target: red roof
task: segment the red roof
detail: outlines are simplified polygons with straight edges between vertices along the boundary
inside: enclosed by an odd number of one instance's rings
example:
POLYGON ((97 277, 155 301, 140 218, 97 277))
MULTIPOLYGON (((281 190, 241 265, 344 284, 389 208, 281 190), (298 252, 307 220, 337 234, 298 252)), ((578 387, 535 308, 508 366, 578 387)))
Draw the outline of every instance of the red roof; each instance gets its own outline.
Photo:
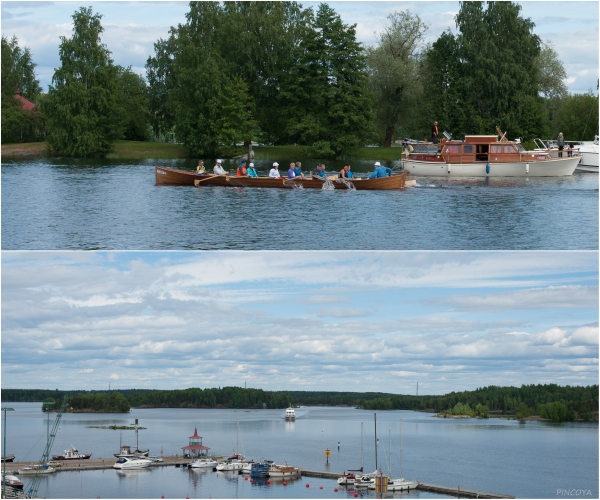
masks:
POLYGON ((20 101, 21 101, 21 108, 27 110, 31 110, 35 108, 35 104, 21 96, 19 92, 17 90, 14 97, 20 101))
POLYGON ((189 437, 190 439, 193 438, 202 439, 202 436, 199 436, 197 432, 197 428, 195 428, 194 433, 194 435, 189 437))

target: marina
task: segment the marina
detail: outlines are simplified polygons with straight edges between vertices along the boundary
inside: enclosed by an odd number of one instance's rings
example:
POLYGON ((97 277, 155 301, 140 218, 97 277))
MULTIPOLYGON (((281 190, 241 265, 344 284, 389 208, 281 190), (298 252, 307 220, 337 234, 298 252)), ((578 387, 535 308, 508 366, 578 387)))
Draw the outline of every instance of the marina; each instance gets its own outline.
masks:
MULTIPOLYGON (((295 407, 296 421, 284 421, 285 410, 254 410, 134 409, 129 415, 87 414, 65 414, 54 446, 66 449, 65 442, 84 443, 86 450, 94 453, 91 459, 62 462, 55 473, 43 475, 38 496, 49 498, 137 498, 156 497, 158 492, 170 497, 201 497, 280 498, 283 493, 291 498, 327 498, 355 488, 351 485, 339 485, 337 480, 344 471, 356 469, 361 457, 361 422, 364 428, 364 471, 375 471, 373 413, 352 408, 322 407, 295 407), (300 478, 272 478, 269 486, 264 477, 252 481, 236 471, 215 473, 212 468, 187 468, 196 459, 183 457, 181 449, 195 425, 213 454, 206 458, 221 459, 236 449, 236 429, 239 425, 239 452, 256 463, 268 459, 275 463, 303 469, 300 478), (137 417, 147 429, 139 432, 140 446, 161 459, 137 470, 118 470, 111 468, 117 460, 113 455, 119 443, 120 432, 90 426, 112 424, 127 425, 137 417), (327 464, 323 453, 327 447, 332 451, 327 464)), ((427 413, 404 411, 377 412, 377 428, 380 436, 378 468, 396 478, 400 456, 400 419, 402 423, 402 476, 418 482, 418 489, 407 494, 425 498, 479 495, 486 491, 493 498, 519 497, 546 498, 567 479, 573 478, 596 495, 598 474, 598 424, 573 423, 556 424, 533 421, 525 423, 500 419, 438 419, 427 413), (554 445, 561 448, 562 456, 553 453, 554 445)), ((17 417, 10 420, 7 452, 36 449, 35 440, 45 437, 46 423, 38 403, 12 403, 17 417)), ((15 452, 17 463, 7 464, 7 471, 39 460, 32 451, 29 456, 15 452)), ((362 497, 376 497, 376 491, 367 488, 359 490, 362 497)), ((123 431, 123 441, 135 439, 134 431, 123 431)), ((406 492, 388 493, 406 496, 406 492)))

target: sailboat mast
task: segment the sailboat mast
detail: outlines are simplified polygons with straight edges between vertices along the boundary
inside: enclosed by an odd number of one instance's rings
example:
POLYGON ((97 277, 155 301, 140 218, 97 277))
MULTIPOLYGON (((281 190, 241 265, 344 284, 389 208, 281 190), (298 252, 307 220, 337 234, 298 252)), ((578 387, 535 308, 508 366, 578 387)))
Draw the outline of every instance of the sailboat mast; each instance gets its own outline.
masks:
POLYGON ((402 424, 402 420, 400 420, 400 479, 404 478, 403 477, 402 472, 402 433, 403 429, 402 424))
POLYGON ((240 453, 239 452, 239 424, 237 410, 236 413, 236 454, 240 453))
POLYGON ((361 471, 364 467, 364 461, 363 442, 363 433, 364 435, 363 428, 363 422, 361 422, 361 471))
POLYGON ((376 413, 374 413, 374 417, 375 433, 375 454, 376 468, 376 472, 378 469, 377 444, 377 440, 376 421, 376 413))
POLYGON ((389 438, 389 465, 388 463, 390 478, 392 474, 392 463, 391 458, 392 460, 391 447, 391 429, 388 430, 389 438))

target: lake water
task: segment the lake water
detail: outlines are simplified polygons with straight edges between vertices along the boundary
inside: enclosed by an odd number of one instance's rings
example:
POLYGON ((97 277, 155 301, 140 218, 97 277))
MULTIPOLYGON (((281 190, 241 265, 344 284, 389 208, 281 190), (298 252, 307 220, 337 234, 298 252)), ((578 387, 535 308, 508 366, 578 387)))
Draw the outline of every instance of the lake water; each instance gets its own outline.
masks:
MULTIPOLYGON (((400 421, 402 421, 402 464, 404 477, 430 483, 513 495, 523 498, 556 498, 558 489, 589 490, 591 498, 598 498, 598 423, 568 423, 522 422, 497 419, 437 419, 430 414, 408 411, 377 412, 378 466, 387 472, 390 462, 394 477, 398 475, 400 464, 400 421)), ((140 425, 148 428, 138 432, 140 448, 149 448, 151 454, 173 455, 181 452, 196 427, 212 454, 228 455, 238 449, 254 461, 263 458, 312 470, 340 472, 361 467, 361 422, 364 428, 363 449, 365 471, 375 469, 374 413, 351 408, 305 407, 296 410, 297 420, 289 423, 283 420, 284 410, 174 409, 134 409, 127 415, 99 414, 64 414, 53 448, 55 454, 72 445, 95 458, 113 459, 120 443, 136 445, 135 432, 89 428, 90 425, 131 425, 137 417, 140 425), (328 447, 331 451, 330 464, 326 464, 323 452, 328 447)), ((39 496, 50 498, 152 498, 167 497, 302 498, 349 498, 347 491, 334 493, 335 480, 307 478, 287 484, 253 485, 240 476, 166 467, 123 474, 113 470, 61 473, 42 478, 39 496)), ((35 460, 41 458, 46 438, 46 415, 40 411, 41 403, 2 403, 17 410, 8 414, 7 454, 15 453, 17 461, 35 460)), ((440 495, 415 491, 408 496, 430 498, 440 495)))
MULTIPOLYGON (((240 188, 155 186, 154 165, 192 170, 195 162, 188 160, 147 160, 141 161, 52 159, 2 160, 2 249, 138 249, 353 250, 368 249, 391 250, 447 250, 598 249, 598 175, 583 173, 561 178, 452 179, 418 178, 418 187, 394 192, 252 189, 240 188)), ((353 171, 366 171, 372 162, 353 162, 353 171)), ((256 161, 259 171, 266 172, 271 161, 256 161)), ((330 163, 327 168, 333 173, 344 162, 330 163)), ((304 168, 314 167, 314 162, 305 162, 304 168)), ((226 168, 235 168, 230 161, 226 168)))

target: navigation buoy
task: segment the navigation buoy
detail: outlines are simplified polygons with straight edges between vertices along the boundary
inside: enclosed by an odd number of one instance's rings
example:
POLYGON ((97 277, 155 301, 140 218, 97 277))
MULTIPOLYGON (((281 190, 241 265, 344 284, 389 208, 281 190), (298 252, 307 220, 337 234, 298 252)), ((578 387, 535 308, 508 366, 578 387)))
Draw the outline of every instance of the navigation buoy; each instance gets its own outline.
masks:
POLYGON ((323 488, 323 486, 320 486, 321 491, 323 488))
POLYGON ((356 498, 358 498, 359 494, 357 493, 355 493, 354 496, 356 498))
POLYGON ((306 488, 309 488, 309 483, 306 483, 306 488))
POLYGON ((287 482, 284 481, 283 484, 283 486, 287 486, 287 482))
POLYGON ((248 480, 248 477, 246 476, 244 476, 244 480, 248 480))
POLYGON ((338 488, 336 486, 334 489, 334 492, 338 492, 338 488))
POLYGON ((250 479, 250 483, 253 483, 254 481, 251 477, 250 479))
POLYGON ((270 480, 267 480, 267 485, 270 485, 271 484, 270 480))

